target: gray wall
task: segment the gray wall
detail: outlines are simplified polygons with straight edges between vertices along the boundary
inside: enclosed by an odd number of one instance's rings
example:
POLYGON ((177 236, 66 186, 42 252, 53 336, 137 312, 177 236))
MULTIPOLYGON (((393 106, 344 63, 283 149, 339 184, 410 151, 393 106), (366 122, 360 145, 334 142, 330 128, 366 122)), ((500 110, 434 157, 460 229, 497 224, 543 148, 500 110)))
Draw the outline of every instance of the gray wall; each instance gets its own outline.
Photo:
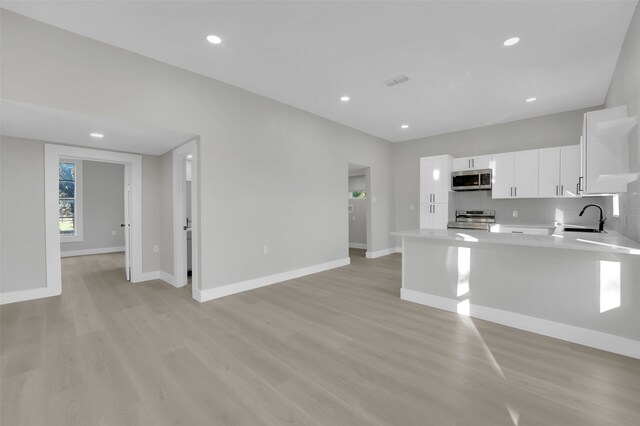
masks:
POLYGON ((391 143, 244 90, 34 21, 4 10, 1 18, 1 82, 2 98, 147 125, 185 131, 200 136, 199 175, 201 280, 205 289, 348 257, 348 225, 343 217, 348 203, 343 191, 350 163, 369 165, 371 172, 371 195, 377 199, 373 204, 371 243, 374 251, 396 246, 388 234, 395 226, 391 143), (307 235, 312 244, 299 245, 301 234, 307 235), (270 247, 268 256, 261 253, 264 244, 270 247))
MULTIPOLYGON (((605 108, 627 105, 629 116, 640 116, 640 6, 637 6, 628 30, 605 101, 605 108)), ((628 192, 620 196, 621 208, 621 219, 612 220, 612 225, 623 234, 636 241, 640 242, 640 179, 628 185, 628 192)), ((630 156, 630 171, 640 172, 640 126, 636 126, 629 136, 630 156)))
MULTIPOLYGON (((353 212, 349 214, 349 243, 360 244, 367 244, 366 229, 366 214, 368 199, 349 199, 349 204, 353 206, 353 212)), ((365 176, 354 176, 349 178, 349 184, 348 186, 350 191, 357 190, 366 190, 366 181, 365 176)))
POLYGON ((171 275, 174 273, 173 256, 173 159, 172 152, 168 152, 160 157, 160 165, 159 194, 160 208, 158 213, 160 217, 159 229, 160 247, 160 262, 159 269, 171 275))
MULTIPOLYGON (((44 142, 0 136, 0 161, 1 189, 0 206, 1 218, 0 222, 1 234, 0 243, 2 248, 0 292, 6 292, 46 287, 44 208, 44 142), (11 199, 19 199, 20 203, 12 203, 11 199), (16 226, 16 224, 27 224, 30 226, 16 226)), ((142 270, 146 272, 160 270, 160 253, 153 253, 152 246, 159 243, 160 227, 160 197, 159 181, 161 176, 160 157, 152 156, 143 156, 143 202, 142 213, 143 255, 142 270)))
POLYGON ((142 199, 143 221, 142 225, 143 251, 142 255, 143 261, 143 272, 150 272, 159 270, 161 263, 161 252, 157 253, 153 251, 153 246, 158 244, 160 251, 164 248, 161 244, 161 215, 166 214, 161 207, 161 180, 162 174, 160 157, 156 156, 144 155, 142 158, 142 199))
POLYGON ((0 241, 2 257, 0 255, 0 292, 6 292, 46 287, 45 245, 44 240, 45 233, 44 190, 44 143, 0 136, 0 185, 1 189, 0 204, 0 241))
MULTIPOLYGON (((434 155, 449 154, 455 157, 461 157, 567 145, 579 144, 584 112, 600 108, 595 107, 589 109, 566 112, 452 133, 419 139, 412 141, 394 144, 394 157, 396 209, 396 229, 402 230, 419 228, 419 158, 434 155), (412 204, 414 209, 409 209, 412 204)), ((493 208, 504 212, 515 210, 526 212, 537 210, 530 200, 502 200, 498 202, 482 200, 482 208, 493 208)), ((454 203, 450 208, 451 215, 454 208, 466 208, 469 204, 464 203, 465 196, 472 202, 477 200, 471 196, 460 195, 452 198, 454 203)), ((520 220, 522 224, 525 218, 534 218, 526 213, 520 220)), ((508 216, 504 222, 517 223, 508 216)), ((548 205, 550 210, 556 207, 545 202, 539 205, 548 205)), ((548 212, 540 217, 548 217, 548 212)))
POLYGON ((124 222, 124 165, 111 163, 88 161, 82 161, 83 241, 61 243, 61 252, 116 247, 124 247, 124 230, 119 225, 124 222), (117 235, 111 235, 113 230, 117 235))

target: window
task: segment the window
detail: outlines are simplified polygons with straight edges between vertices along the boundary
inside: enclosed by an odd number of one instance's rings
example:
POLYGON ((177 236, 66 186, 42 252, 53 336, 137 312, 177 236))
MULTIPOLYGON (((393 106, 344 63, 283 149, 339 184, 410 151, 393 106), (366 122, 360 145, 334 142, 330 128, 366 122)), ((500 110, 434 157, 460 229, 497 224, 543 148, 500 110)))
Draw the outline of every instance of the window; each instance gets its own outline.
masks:
POLYGON ((82 174, 82 163, 79 161, 64 160, 59 162, 59 228, 62 242, 78 241, 82 241, 82 186, 81 182, 82 174))
POLYGON ((349 198, 352 199, 365 199, 366 197, 366 191, 364 190, 356 190, 352 191, 349 191, 349 198))

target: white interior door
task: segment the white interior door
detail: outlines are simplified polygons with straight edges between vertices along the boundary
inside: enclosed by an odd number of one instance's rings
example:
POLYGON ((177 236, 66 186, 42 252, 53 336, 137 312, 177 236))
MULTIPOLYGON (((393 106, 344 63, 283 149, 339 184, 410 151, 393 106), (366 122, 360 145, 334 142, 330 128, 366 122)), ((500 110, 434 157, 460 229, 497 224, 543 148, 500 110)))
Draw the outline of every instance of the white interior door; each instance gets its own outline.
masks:
POLYGON ((124 229, 125 251, 125 272, 127 281, 131 281, 131 262, 130 260, 131 226, 131 167, 128 163, 125 167, 124 192, 124 223, 121 225, 124 229))

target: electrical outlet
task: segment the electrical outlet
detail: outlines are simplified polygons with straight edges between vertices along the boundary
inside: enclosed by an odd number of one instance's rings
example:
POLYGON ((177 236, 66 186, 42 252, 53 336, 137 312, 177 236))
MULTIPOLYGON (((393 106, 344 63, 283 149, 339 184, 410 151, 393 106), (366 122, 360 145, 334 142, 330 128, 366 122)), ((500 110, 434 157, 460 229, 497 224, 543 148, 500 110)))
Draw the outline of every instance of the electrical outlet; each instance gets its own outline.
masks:
POLYGON ((266 255, 269 253, 269 249, 267 245, 266 245, 264 246, 263 247, 263 254, 266 255))
POLYGON ((356 217, 354 216, 352 216, 352 220, 355 221, 356 219, 356 217))
POLYGON ((153 247, 153 251, 154 253, 158 253, 159 251, 159 247, 158 245, 154 245, 153 247))
POLYGON ((374 203, 377 202, 377 198, 376 197, 372 197, 372 200, 374 203))
POLYGON ((518 211, 514 210, 512 213, 513 217, 518 217, 518 211))
POLYGON ((414 210, 414 205, 412 204, 410 204, 409 208, 411 209, 409 210, 414 210))
POLYGON ((114 229, 112 232, 112 236, 116 236, 116 232, 114 229))

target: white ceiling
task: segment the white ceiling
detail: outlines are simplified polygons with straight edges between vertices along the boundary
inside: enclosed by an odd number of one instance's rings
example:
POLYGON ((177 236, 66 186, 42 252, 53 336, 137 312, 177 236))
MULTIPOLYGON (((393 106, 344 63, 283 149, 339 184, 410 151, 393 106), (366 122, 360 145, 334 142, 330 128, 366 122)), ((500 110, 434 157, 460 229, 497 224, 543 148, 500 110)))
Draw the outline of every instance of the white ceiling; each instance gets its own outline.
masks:
POLYGON ((82 114, 2 99, 0 103, 0 135, 54 142, 108 150, 154 155, 160 155, 194 138, 195 135, 172 130, 141 126, 109 119, 82 114), (105 134, 103 139, 95 139, 89 135, 94 132, 105 134))
POLYGON ((602 104, 637 1, 595 1, 345 1, 257 1, 198 2, 184 1, 2 1, 1 6, 12 11, 263 95, 394 142, 602 104), (391 89, 381 82, 404 73, 410 80, 391 89), (218 34, 224 42, 216 47, 204 41, 207 34, 218 34), (511 48, 502 46, 503 40, 518 35, 522 42, 511 48), (339 97, 346 94, 353 99, 348 103, 339 102, 339 97), (524 103, 524 99, 537 96, 537 103, 524 103), (411 126, 407 129, 399 129, 404 122, 411 126))

